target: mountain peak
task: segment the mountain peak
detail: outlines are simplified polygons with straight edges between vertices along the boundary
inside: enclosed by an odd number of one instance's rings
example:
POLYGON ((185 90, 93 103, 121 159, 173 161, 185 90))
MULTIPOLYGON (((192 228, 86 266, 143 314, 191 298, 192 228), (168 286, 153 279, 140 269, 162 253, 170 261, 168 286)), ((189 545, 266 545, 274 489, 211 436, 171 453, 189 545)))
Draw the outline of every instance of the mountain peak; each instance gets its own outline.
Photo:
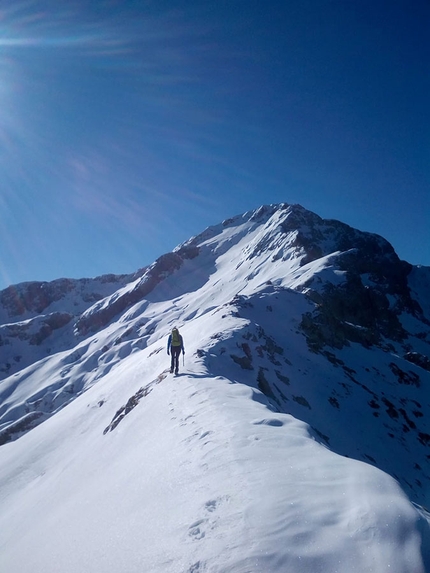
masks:
MULTIPOLYGON (((323 524, 332 523, 336 544, 318 543, 317 556, 325 571, 351 570, 351 554, 359 571, 384 570, 386 554, 397 573, 424 573, 429 570, 429 528, 425 506, 429 507, 430 385, 430 269, 401 262, 390 244, 380 236, 356 230, 339 221, 323 219, 299 205, 265 205, 206 229, 133 275, 18 285, 0 293, 0 373, 0 485, 0 495, 10 500, 6 516, 39 515, 40 499, 52 475, 61 475, 63 496, 72 482, 80 506, 103 507, 105 533, 111 535, 108 500, 122 508, 123 491, 130 491, 130 472, 149 492, 142 515, 151 515, 151 528, 158 518, 150 500, 173 495, 173 483, 164 490, 158 476, 176 475, 187 503, 174 499, 181 509, 173 520, 171 535, 177 545, 167 566, 161 555, 140 556, 145 570, 176 572, 178 563, 187 562, 186 571, 278 571, 280 561, 298 573, 311 570, 307 543, 293 544, 295 526, 278 527, 293 514, 298 523, 307 523, 309 515, 321 515, 322 523, 310 524, 305 537, 317 535, 323 524), (187 349, 179 378, 170 380, 166 343, 173 324, 179 326, 187 349), (257 555, 243 562, 250 533, 272 560, 257 555), (18 489, 9 492, 24 464, 28 468, 23 500, 18 489), (227 524, 232 522, 239 550, 226 549, 222 539, 230 539, 227 524), (204 539, 209 552, 200 558, 189 545, 204 539), (190 514, 197 513, 185 532, 181 515, 190 514), (295 549, 308 558, 305 565, 291 557, 295 549), (188 466, 190 483, 188 489, 181 480, 188 466), (218 532, 217 552, 210 531, 218 532), (343 527, 346 514, 351 531, 343 527), (243 525, 250 514, 252 525, 243 525), (194 508, 195 491, 200 504, 194 508)), ((89 517, 77 514, 59 495, 36 530, 49 537, 57 514, 77 532, 82 518, 90 532, 89 517)), ((141 530, 148 536, 147 520, 134 512, 142 501, 140 484, 125 504, 141 530)), ((76 558, 63 548, 58 561, 76 564, 76 558)), ((26 531, 17 544, 37 536, 26 531)), ((18 554, 11 549, 7 554, 11 563, 18 554)), ((115 560, 111 546, 104 549, 115 560)), ((0 533, 7 526, 0 520, 0 533)))

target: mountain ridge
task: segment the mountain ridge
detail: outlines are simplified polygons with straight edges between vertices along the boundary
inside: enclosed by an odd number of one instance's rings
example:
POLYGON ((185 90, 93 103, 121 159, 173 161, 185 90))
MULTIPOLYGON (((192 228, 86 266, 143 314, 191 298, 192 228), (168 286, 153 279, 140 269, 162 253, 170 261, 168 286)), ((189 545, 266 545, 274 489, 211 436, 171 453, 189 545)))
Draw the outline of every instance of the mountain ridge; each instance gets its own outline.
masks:
POLYGON ((430 340, 430 314, 426 296, 430 269, 400 261, 391 245, 379 235, 361 232, 337 221, 324 220, 300 206, 266 205, 206 229, 135 274, 106 283, 112 291, 91 301, 91 288, 85 291, 88 300, 62 308, 55 299, 41 310, 55 311, 27 319, 33 321, 59 320, 58 328, 43 329, 39 345, 18 337, 25 321, 1 325, 1 357, 7 348, 12 361, 18 347, 28 353, 27 365, 23 357, 0 383, 0 454, 43 434, 48 421, 65 419, 81 405, 80 419, 84 420, 86 396, 94 396, 91 408, 100 408, 94 433, 107 436, 138 423, 136 411, 164 391, 166 362, 164 355, 167 335, 174 324, 179 325, 186 341, 187 366, 184 371, 184 384, 196 385, 201 377, 216 393, 215 382, 233 384, 241 396, 249 396, 268 410, 260 429, 286 427, 285 414, 307 425, 309 436, 322 447, 339 456, 378 468, 395 478, 412 503, 421 508, 421 529, 427 536, 426 509, 430 504, 429 352, 430 340), (130 373, 136 387, 127 382, 122 393, 112 385, 133 367, 130 373), (139 382, 138 368, 145 371, 144 381, 139 382), (66 314, 63 325, 57 311, 66 314), (117 419, 119 424, 105 432, 117 419))

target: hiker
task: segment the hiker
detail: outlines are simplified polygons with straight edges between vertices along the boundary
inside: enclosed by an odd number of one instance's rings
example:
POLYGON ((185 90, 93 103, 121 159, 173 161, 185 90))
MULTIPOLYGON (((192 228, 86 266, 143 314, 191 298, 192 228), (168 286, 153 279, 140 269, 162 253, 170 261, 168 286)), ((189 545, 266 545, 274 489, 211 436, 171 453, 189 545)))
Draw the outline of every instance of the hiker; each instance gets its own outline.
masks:
POLYGON ((171 366, 170 371, 172 374, 174 370, 176 375, 178 374, 179 364, 179 356, 182 349, 183 356, 185 353, 183 342, 183 339, 176 327, 174 327, 171 334, 169 336, 167 346, 167 355, 171 354, 171 366))

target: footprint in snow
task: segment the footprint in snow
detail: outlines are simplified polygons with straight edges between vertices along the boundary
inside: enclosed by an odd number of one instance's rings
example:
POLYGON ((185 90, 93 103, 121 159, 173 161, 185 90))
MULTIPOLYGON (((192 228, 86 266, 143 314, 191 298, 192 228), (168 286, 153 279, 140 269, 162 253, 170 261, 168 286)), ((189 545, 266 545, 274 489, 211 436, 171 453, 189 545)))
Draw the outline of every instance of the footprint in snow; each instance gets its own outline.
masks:
POLYGON ((221 496, 220 497, 208 500, 204 505, 204 511, 208 517, 204 517, 196 521, 191 525, 189 527, 189 535, 192 539, 197 540, 204 538, 208 529, 210 530, 215 529, 218 518, 215 517, 215 513, 221 504, 229 500, 229 495, 221 496))
POLYGON ((200 435, 198 431, 195 431, 190 435, 183 439, 182 442, 189 443, 196 439, 198 439, 200 435))
POLYGON ((187 425, 187 422, 190 422, 191 424, 195 424, 195 420, 193 420, 194 416, 195 415, 191 414, 185 417, 186 418, 181 419, 181 421, 180 425, 183 426, 187 425))
POLYGON ((207 522, 207 519, 200 519, 192 524, 189 528, 189 535, 194 539, 201 539, 206 536, 205 535, 204 526, 207 522))
POLYGON ((211 513, 215 511, 221 500, 219 499, 214 499, 207 502, 206 501, 205 508, 206 510, 211 513))

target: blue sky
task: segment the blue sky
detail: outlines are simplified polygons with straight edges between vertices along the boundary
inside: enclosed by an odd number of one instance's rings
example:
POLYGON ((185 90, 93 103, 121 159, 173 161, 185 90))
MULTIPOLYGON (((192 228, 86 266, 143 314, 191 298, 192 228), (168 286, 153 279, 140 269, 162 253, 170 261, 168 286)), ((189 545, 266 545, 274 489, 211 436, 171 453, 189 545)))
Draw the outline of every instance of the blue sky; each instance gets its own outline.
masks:
POLYGON ((0 3, 0 288, 23 281, 74 278, 135 271, 211 224, 267 203, 298 203, 323 217, 339 219, 355 227, 382 235, 392 243, 400 257, 414 264, 430 264, 430 3, 426 0, 387 0, 181 1, 17 1, 0 3))

